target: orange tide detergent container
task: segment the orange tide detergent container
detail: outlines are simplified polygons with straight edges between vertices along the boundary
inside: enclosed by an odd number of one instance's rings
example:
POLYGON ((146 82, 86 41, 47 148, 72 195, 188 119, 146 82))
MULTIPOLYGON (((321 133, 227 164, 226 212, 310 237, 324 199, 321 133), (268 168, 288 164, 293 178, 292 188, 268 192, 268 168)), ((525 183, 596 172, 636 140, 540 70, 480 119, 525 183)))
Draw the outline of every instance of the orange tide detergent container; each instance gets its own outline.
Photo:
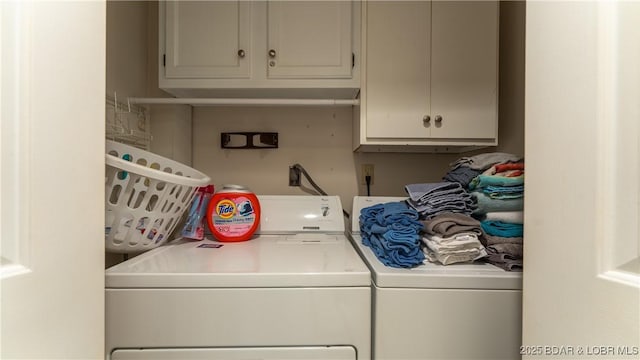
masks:
POLYGON ((248 188, 238 185, 223 185, 223 188, 214 194, 209 203, 207 211, 207 221, 210 229, 215 238, 222 242, 236 242, 249 240, 256 230, 260 222, 260 205, 257 196, 251 192, 248 188))

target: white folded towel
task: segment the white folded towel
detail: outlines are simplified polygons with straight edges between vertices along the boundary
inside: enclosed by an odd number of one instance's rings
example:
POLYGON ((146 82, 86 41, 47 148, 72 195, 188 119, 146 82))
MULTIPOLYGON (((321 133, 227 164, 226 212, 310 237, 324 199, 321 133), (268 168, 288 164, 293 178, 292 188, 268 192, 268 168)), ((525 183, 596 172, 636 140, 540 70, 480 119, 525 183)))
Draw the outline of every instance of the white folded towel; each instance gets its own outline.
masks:
POLYGON ((507 223, 523 224, 523 211, 504 211, 500 212, 486 212, 484 220, 490 220, 499 221, 507 223))
POLYGON ((427 259, 432 262, 439 262, 445 265, 462 262, 470 262, 478 259, 487 256, 487 252, 479 240, 477 234, 470 232, 464 232, 445 238, 433 235, 423 235, 422 242, 426 245, 424 252, 427 259))

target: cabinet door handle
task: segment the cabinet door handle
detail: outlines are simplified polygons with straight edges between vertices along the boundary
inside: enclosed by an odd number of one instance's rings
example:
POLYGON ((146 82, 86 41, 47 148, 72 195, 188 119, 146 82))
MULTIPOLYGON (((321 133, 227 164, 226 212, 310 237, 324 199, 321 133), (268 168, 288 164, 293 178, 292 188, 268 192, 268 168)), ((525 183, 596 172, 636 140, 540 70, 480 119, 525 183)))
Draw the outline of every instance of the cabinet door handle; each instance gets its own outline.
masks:
POLYGON ((441 123, 443 119, 444 118, 440 115, 436 115, 435 118, 435 122, 437 123, 441 123))
POLYGON ((426 124, 428 124, 430 122, 431 118, 429 115, 425 115, 423 118, 423 122, 426 124))
POLYGON ((270 49, 268 53, 271 58, 275 58, 276 54, 276 51, 274 49, 270 49))
POLYGON ((244 58, 246 54, 244 50, 243 49, 239 49, 237 53, 240 58, 244 58))

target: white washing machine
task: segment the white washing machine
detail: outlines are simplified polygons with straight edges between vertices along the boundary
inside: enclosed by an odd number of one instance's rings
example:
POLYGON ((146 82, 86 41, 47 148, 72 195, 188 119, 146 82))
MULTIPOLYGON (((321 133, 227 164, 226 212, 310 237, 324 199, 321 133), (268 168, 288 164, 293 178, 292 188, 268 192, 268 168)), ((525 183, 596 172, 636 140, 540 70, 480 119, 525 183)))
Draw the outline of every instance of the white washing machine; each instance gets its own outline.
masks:
POLYGON ((373 281, 373 324, 372 328, 373 358, 378 360, 487 359, 520 359, 519 348, 521 341, 522 274, 518 272, 508 272, 487 263, 456 264, 445 266, 430 263, 409 269, 388 268, 380 262, 370 248, 362 244, 359 225, 360 210, 375 204, 402 200, 406 198, 386 197, 358 197, 354 197, 351 230, 351 239, 371 270, 373 281))
POLYGON ((350 360, 371 358, 371 278, 369 270, 346 237, 341 202, 337 196, 259 196, 262 212, 259 236, 246 242, 224 243, 206 240, 197 242, 179 241, 155 249, 106 270, 106 359, 189 359, 193 360, 304 359, 350 360))

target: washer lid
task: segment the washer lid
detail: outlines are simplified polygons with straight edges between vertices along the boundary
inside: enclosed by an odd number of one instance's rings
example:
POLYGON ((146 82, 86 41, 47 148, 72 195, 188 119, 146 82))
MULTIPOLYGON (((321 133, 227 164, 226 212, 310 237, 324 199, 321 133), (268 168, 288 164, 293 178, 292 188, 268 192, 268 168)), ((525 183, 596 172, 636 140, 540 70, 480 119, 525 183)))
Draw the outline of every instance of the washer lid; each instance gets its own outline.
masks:
POLYGON ((362 244, 362 239, 360 235, 359 218, 362 209, 376 204, 406 200, 408 197, 376 197, 354 196, 351 228, 351 237, 358 251, 363 257, 371 270, 373 279, 376 286, 382 288, 423 288, 464 289, 522 289, 522 272, 509 272, 487 263, 460 264, 444 265, 429 263, 410 269, 403 269, 388 267, 378 260, 370 248, 362 244))
POLYGON ((248 241, 224 243, 207 240, 195 242, 180 240, 157 248, 106 270, 106 288, 206 288, 219 287, 232 288, 255 287, 324 287, 347 286, 370 286, 371 282, 370 272, 344 234, 293 234, 291 235, 262 235, 248 241))
POLYGON ((357 249, 362 255, 370 269, 375 285, 380 288, 409 288, 432 289, 480 289, 517 290, 522 289, 522 272, 509 272, 488 263, 459 264, 445 265, 427 263, 414 268, 403 269, 388 267, 381 263, 370 248, 362 244, 362 239, 360 235, 352 235, 352 239, 357 249))

